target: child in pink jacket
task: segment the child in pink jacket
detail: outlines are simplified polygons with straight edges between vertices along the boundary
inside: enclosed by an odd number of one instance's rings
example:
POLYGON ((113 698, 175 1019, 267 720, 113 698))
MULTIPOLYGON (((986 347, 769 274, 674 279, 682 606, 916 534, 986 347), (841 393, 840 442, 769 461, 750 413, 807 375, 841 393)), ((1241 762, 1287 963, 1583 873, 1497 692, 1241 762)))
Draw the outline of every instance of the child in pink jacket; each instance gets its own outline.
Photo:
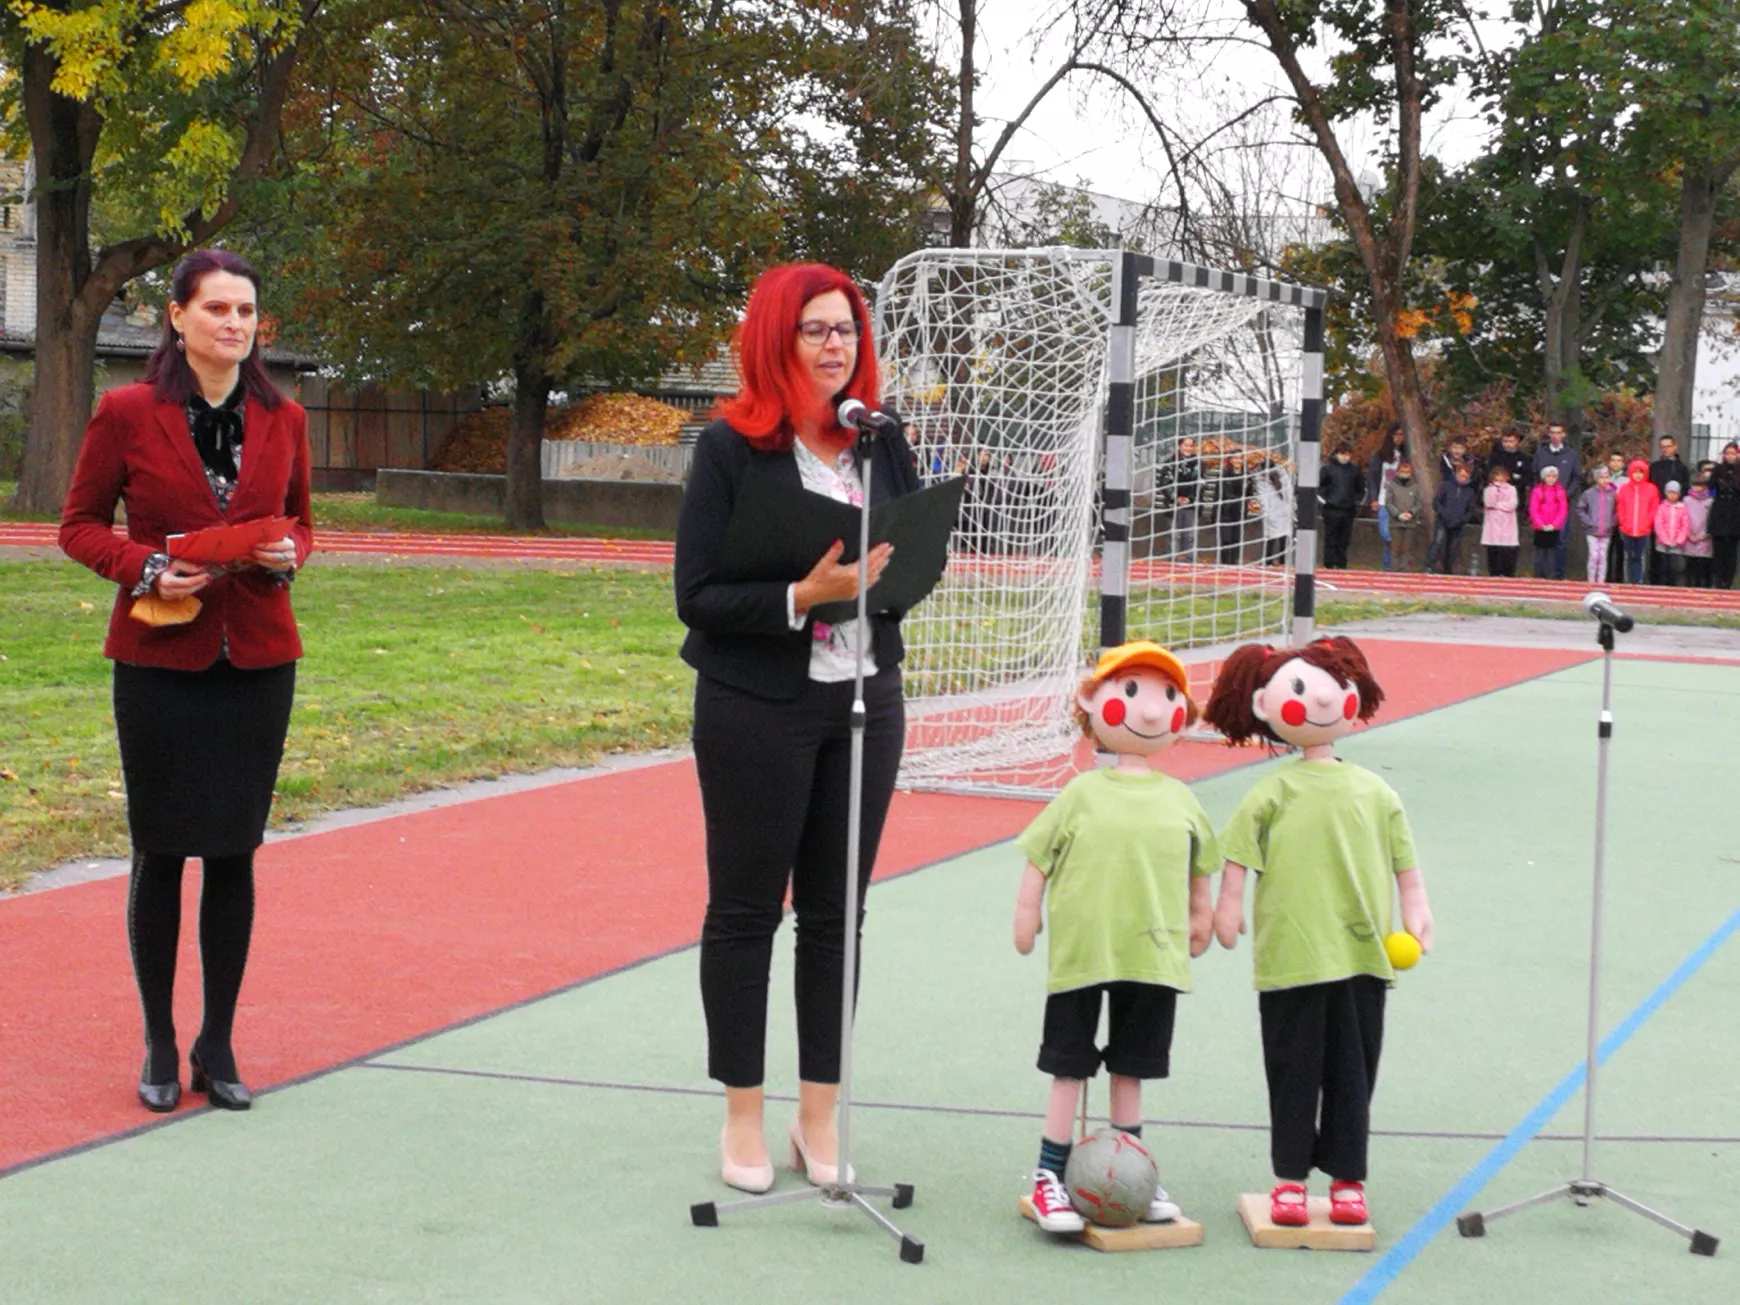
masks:
POLYGON ((1557 547, 1569 515, 1569 502, 1565 489, 1559 482, 1558 468, 1549 464, 1541 468, 1541 481, 1530 490, 1529 511, 1535 554, 1535 574, 1537 578, 1564 579, 1557 571, 1557 547))
POLYGON ((1671 586, 1684 586, 1687 566, 1685 547, 1690 537, 1690 518, 1688 510, 1681 498, 1681 486, 1677 480, 1668 482, 1665 487, 1664 500, 1657 508, 1654 526, 1657 551, 1663 558, 1664 571, 1671 586))
POLYGON ((1515 576, 1518 547, 1517 519, 1518 491, 1511 481, 1511 470, 1503 463, 1495 462, 1489 472, 1489 483, 1483 491, 1484 517, 1482 527, 1481 542, 1486 548, 1489 574, 1493 576, 1515 576))
POLYGON ((1685 548, 1687 563, 1687 582, 1690 587, 1712 588, 1714 542, 1709 531, 1709 519, 1714 500, 1710 468, 1704 465, 1694 473, 1692 486, 1684 501, 1688 516, 1689 534, 1685 548))

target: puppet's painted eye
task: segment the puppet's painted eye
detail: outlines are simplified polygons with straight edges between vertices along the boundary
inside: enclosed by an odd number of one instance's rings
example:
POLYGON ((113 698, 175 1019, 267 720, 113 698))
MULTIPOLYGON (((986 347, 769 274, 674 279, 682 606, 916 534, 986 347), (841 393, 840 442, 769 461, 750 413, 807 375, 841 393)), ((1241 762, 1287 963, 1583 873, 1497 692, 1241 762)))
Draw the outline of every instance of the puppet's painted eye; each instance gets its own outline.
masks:
POLYGON ((1177 690, 1169 684, 1166 689, 1167 698, 1169 702, 1175 702, 1177 698, 1177 690))
POLYGON ((1131 680, 1124 685, 1123 691, 1126 697, 1133 699, 1137 697, 1139 690, 1139 685, 1137 681, 1131 680))
POLYGON ((1300 696, 1304 695, 1306 691, 1306 687, 1302 678, 1295 677, 1292 682, 1292 689, 1293 693, 1300 696))

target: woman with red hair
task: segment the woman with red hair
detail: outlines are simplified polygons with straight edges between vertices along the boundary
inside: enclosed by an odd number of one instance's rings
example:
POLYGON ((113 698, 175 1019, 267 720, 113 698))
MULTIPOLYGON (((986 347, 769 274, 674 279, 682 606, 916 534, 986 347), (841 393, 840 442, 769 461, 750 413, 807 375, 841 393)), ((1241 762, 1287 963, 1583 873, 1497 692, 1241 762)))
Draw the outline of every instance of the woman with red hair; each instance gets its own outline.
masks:
MULTIPOLYGON (((709 900, 701 938, 700 980, 709 1041, 709 1073, 726 1088, 727 1119, 720 1143, 724 1182, 757 1193, 774 1183, 762 1120, 767 996, 772 949, 788 887, 796 918, 795 988, 800 1089, 798 1116, 790 1125, 791 1165, 819 1185, 837 1180, 836 1108, 840 1070, 850 723, 858 644, 856 620, 831 625, 812 616, 818 605, 857 598, 858 568, 841 562, 845 541, 836 541, 803 575, 749 582, 720 579, 723 545, 740 486, 753 474, 861 506, 866 475, 873 504, 919 488, 912 451, 898 429, 878 434, 863 466, 854 454, 854 435, 836 421, 836 404, 849 397, 877 407, 878 377, 865 300, 849 276, 823 264, 772 267, 757 280, 735 346, 741 388, 699 438, 678 524, 674 579, 678 615, 688 628, 681 655, 696 671, 693 741, 707 833, 709 900)), ((900 611, 871 612, 863 648, 865 708, 860 894, 869 879, 904 743, 900 611)), ((868 555, 872 585, 889 559, 886 543, 868 555)))

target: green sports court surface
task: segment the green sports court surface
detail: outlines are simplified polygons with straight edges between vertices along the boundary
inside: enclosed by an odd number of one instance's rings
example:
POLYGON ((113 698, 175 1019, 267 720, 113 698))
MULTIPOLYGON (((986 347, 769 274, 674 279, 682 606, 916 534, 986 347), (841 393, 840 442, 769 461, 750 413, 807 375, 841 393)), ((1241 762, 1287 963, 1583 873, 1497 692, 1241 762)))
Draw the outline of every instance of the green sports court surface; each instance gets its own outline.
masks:
MULTIPOLYGON (((1010 921, 1021 859, 1005 839, 1021 820, 986 816, 984 838, 871 889, 858 1034, 854 1155, 864 1180, 913 1182, 917 1202, 894 1217, 927 1245, 922 1266, 900 1264, 894 1242, 862 1215, 803 1203, 690 1226, 690 1203, 731 1197, 716 1177, 720 1102, 704 1076, 691 912, 675 935, 635 927, 587 980, 562 986, 500 939, 489 964, 438 937, 416 965, 475 970, 467 1004, 439 1006, 445 1030, 420 1037, 375 1011, 392 1005, 372 971, 332 984, 295 1016, 359 1029, 286 1064, 247 1116, 192 1109, 125 1136, 132 1042, 120 917, 90 927, 122 956, 99 985, 118 1059, 57 1081, 31 1030, 32 1112, 101 1093, 113 1114, 24 1141, 16 1114, 0 1186, 0 1301, 886 1301, 1443 1302, 1736 1302, 1740 1294, 1740 812, 1732 738, 1740 713, 1740 665, 1628 659, 1617 663, 1603 1030, 1642 1007, 1600 1076, 1596 1174, 1627 1194, 1724 1239, 1717 1258, 1693 1257, 1673 1234, 1617 1208, 1556 1204, 1494 1224, 1483 1241, 1461 1240, 1448 1216, 1544 1190, 1579 1172, 1583 1096, 1544 1109, 1584 1051, 1599 664, 1566 657, 1506 686, 1383 723, 1346 741, 1342 754, 1385 775, 1409 806, 1437 919, 1438 949, 1391 992, 1368 1191, 1380 1245, 1371 1256, 1252 1250, 1233 1209, 1238 1193, 1267 1189, 1265 1105, 1248 950, 1213 950, 1196 965, 1197 992, 1181 1005, 1170 1080, 1149 1085, 1143 1102, 1163 1182, 1207 1234, 1203 1247, 1114 1256, 1052 1241, 1014 1213, 1036 1150, 1047 1081, 1034 1069, 1045 963, 1014 953, 1010 921), (1534 1113, 1540 1137, 1511 1136, 1534 1113)), ((794 1089, 788 932, 781 931, 771 1025, 769 1092, 794 1089)), ((238 1043, 244 1068, 266 1065, 273 1015, 251 975, 238 1043)), ((370 916, 369 875, 358 864, 352 937, 382 948, 416 928, 370 916)), ((1224 819, 1257 772, 1248 766, 1195 781, 1211 817, 1224 819)), ((629 895, 555 923, 572 933, 610 932, 635 910, 629 895)), ((263 861, 261 965, 272 966, 269 914, 299 909, 263 861)), ((67 1021, 85 1017, 40 956, 27 980, 67 1021)), ((598 818, 634 824, 645 855, 657 858, 660 814, 616 808, 598 818)), ((22 900, 0 904, 0 943, 22 941, 22 900)), ((67 927, 68 906, 26 920, 31 933, 67 927)), ((782 1095, 770 1105, 770 1139, 793 1110, 782 1095)), ((947 822, 1014 805, 962 803, 947 822)), ((343 927, 320 968, 345 967, 343 927)), ((471 891, 457 875, 439 886, 444 901, 471 891)), ((529 930, 545 914, 534 901, 519 908, 529 930)), ((8 1004, 31 1000, 9 970, 8 1004)), ((1386 678, 1434 672, 1393 661, 1386 678)))

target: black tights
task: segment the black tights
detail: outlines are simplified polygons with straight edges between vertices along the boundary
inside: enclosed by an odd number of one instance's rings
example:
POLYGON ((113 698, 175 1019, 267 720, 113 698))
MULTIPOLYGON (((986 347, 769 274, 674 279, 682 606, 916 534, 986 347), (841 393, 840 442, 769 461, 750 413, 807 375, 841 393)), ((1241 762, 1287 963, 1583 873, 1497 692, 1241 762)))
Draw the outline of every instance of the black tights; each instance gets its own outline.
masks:
MULTIPOLYGON (((231 1042, 234 1018, 249 948, 254 910, 253 854, 239 856, 203 858, 199 934, 204 986, 204 1022, 196 1044, 201 1063, 213 1079, 238 1080, 231 1042)), ((180 1069, 173 1014, 173 993, 180 928, 183 857, 136 851, 132 860, 128 913, 129 941, 143 1009, 147 1053, 146 1080, 155 1083, 174 1082, 180 1069)))

